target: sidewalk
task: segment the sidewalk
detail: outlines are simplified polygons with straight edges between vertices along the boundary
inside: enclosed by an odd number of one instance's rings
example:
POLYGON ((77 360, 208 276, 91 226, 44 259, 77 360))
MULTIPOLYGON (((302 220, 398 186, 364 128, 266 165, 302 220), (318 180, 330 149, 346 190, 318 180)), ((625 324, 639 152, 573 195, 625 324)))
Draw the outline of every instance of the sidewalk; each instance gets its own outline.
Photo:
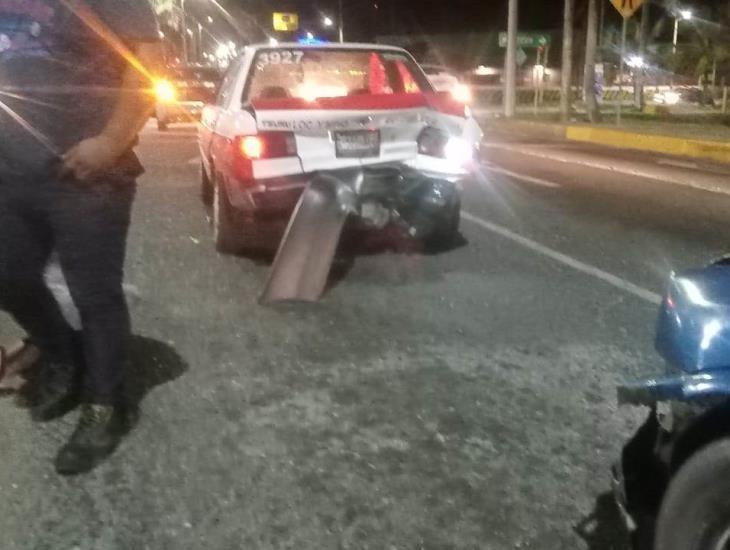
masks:
POLYGON ((679 121, 651 119, 627 118, 620 128, 608 122, 596 125, 581 123, 563 124, 546 120, 510 119, 484 119, 485 127, 538 139, 555 139, 584 142, 625 149, 632 149, 670 155, 709 160, 730 164, 730 125, 720 123, 716 120, 701 123, 701 119, 686 121, 679 121))

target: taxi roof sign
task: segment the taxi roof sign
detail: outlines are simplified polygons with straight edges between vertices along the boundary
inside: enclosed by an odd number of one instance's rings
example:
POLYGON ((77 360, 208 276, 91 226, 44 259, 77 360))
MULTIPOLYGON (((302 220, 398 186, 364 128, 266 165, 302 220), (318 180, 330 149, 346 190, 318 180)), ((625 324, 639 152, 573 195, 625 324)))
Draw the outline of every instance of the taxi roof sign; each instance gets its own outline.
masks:
POLYGON ((625 20, 633 16, 643 4, 645 0, 610 0, 611 2, 625 20))
POLYGON ((273 15, 273 27, 275 31, 284 32, 296 32, 299 28, 299 18, 298 14, 294 13, 275 12, 273 15))

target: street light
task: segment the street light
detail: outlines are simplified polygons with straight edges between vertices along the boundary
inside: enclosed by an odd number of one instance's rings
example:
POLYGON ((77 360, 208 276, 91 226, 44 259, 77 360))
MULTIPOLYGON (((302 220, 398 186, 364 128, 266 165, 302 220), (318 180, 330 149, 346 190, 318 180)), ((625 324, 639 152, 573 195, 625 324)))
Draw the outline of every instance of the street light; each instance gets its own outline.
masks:
POLYGON ((679 24, 680 19, 687 21, 691 20, 693 16, 693 12, 690 10, 684 9, 686 10, 680 10, 675 18, 674 30, 673 37, 673 50, 672 48, 673 55, 676 55, 677 49, 678 34, 679 24))
POLYGON ((674 65, 673 69, 671 73, 671 77, 670 86, 673 87, 674 85, 674 75, 676 68, 676 61, 677 47, 679 24, 680 19, 687 21, 691 20, 693 16, 693 11, 686 9, 682 9, 684 10, 679 10, 675 16, 674 30, 673 37, 672 56, 674 60, 674 65))
POLYGON ((331 17, 327 16, 325 16, 323 20, 323 25, 326 27, 332 27, 334 24, 334 22, 331 17))

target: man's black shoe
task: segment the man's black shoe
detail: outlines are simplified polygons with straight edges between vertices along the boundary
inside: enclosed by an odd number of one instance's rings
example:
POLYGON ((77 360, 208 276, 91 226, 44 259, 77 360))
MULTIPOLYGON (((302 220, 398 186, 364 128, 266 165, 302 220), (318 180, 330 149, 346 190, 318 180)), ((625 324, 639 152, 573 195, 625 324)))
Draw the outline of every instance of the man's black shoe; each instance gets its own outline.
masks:
POLYGON ((121 440, 127 429, 126 415, 121 408, 112 406, 84 404, 81 410, 81 415, 76 429, 67 443, 62 447, 57 456, 55 462, 56 471, 62 475, 75 475, 85 473, 89 471, 114 452, 121 440))
POLYGON ((80 389, 78 369, 72 365, 64 363, 44 363, 41 369, 34 392, 31 398, 31 419, 40 422, 46 422, 61 417, 75 408, 79 402, 80 389))

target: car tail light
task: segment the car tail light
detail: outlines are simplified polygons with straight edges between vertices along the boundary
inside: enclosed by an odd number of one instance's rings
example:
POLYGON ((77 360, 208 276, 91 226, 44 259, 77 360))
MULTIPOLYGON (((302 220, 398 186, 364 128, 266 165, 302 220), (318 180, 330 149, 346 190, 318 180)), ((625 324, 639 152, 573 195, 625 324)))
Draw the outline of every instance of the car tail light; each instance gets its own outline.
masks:
POLYGON ((236 137, 233 145, 235 172, 239 179, 244 180, 253 179, 253 161, 284 158, 297 156, 296 138, 292 132, 264 132, 254 135, 236 137))
POLYGON ((472 91, 468 86, 462 83, 458 83, 452 88, 451 92, 452 96, 457 102, 467 105, 471 103, 473 99, 472 91))
POLYGON ((294 134, 289 132, 263 132, 256 135, 248 136, 241 136, 237 138, 237 148, 240 154, 245 158, 251 160, 256 160, 282 158, 297 156, 296 140, 294 134))
POLYGON ((245 136, 240 139, 239 145, 240 151, 244 157, 253 160, 257 160, 262 158, 264 153, 264 142, 262 138, 258 136, 245 136))

